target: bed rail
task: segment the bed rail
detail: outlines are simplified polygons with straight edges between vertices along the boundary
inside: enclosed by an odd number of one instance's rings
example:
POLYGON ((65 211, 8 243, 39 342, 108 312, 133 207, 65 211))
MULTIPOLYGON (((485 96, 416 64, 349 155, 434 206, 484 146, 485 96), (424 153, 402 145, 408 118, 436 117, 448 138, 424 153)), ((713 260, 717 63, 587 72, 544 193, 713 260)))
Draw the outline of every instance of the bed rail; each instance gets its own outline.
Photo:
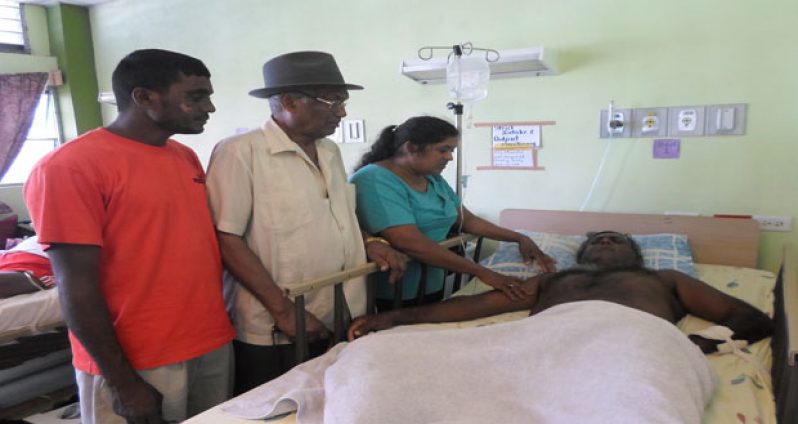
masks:
POLYGON ((778 423, 798 423, 798 367, 795 362, 798 357, 798 260, 798 251, 794 245, 788 244, 784 248, 784 256, 775 289, 775 311, 774 318, 776 329, 771 341, 773 356, 773 363, 771 371, 773 382, 774 395, 776 399, 778 423))
MULTIPOLYGON (((296 310, 296 332, 295 347, 297 364, 308 360, 308 342, 306 333, 305 310, 305 294, 328 287, 333 285, 334 295, 334 342, 337 343, 345 339, 349 314, 344 297, 343 284, 350 279, 371 274, 379 271, 375 263, 371 262, 304 282, 292 289, 285 289, 286 296, 293 297, 296 310)), ((471 240, 477 239, 477 245, 474 254, 475 261, 480 253, 482 238, 469 234, 462 234, 443 241, 438 244, 448 249, 464 245, 471 240)), ((367 282, 367 311, 373 311, 376 295, 376 288, 372 282, 367 282)), ((394 307, 401 305, 402 299, 401 282, 398 282, 394 297, 394 307)), ((418 293, 423 295, 425 288, 426 265, 422 264, 421 282, 418 293)), ((456 284, 461 283, 462 275, 457 273, 456 284)))

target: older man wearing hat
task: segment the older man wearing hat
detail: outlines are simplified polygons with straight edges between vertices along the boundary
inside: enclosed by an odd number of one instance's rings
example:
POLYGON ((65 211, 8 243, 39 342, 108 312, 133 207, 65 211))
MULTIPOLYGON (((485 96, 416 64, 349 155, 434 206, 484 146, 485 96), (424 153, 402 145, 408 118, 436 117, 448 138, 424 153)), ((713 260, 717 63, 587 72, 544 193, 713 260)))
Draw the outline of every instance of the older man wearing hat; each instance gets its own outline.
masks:
MULTIPOLYGON (((364 263, 367 256, 385 270, 390 268, 395 280, 404 270, 404 257, 376 238, 368 237, 361 232, 355 213, 355 188, 348 183, 338 146, 324 137, 332 134, 346 113, 345 106, 349 90, 358 90, 364 87, 345 82, 333 56, 325 52, 303 51, 279 55, 263 65, 264 87, 249 92, 254 97, 269 99, 271 118, 260 128, 222 140, 214 149, 208 169, 207 186, 212 211, 226 268, 225 283, 237 335, 234 345, 236 360, 236 394, 281 375, 294 365, 294 350, 291 340, 295 335, 295 307, 283 292, 294 284, 364 263)), ((332 289, 308 295, 306 320, 313 357, 327 349, 333 309, 332 289)), ((356 316, 365 312, 365 284, 362 277, 345 282, 344 290, 350 311, 356 316)))

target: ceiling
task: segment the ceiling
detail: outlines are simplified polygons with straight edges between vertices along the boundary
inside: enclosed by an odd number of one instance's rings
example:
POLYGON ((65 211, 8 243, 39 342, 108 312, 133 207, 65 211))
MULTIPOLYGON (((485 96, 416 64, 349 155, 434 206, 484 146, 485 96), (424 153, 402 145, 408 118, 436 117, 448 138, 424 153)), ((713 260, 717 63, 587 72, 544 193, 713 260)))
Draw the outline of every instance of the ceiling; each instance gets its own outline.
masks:
POLYGON ((63 3, 88 7, 104 3, 107 3, 114 0, 24 0, 21 2, 46 6, 51 5, 55 5, 59 3, 63 3))

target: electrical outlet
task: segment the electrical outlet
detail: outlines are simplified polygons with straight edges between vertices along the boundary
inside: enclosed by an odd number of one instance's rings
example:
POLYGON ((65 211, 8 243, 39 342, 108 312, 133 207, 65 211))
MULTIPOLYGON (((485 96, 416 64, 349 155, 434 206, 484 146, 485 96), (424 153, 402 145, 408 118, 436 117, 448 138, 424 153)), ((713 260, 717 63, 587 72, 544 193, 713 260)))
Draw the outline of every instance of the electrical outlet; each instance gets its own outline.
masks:
POLYGON ((792 217, 788 216, 776 216, 754 215, 751 217, 759 223, 760 229, 763 231, 790 232, 792 229, 792 217))
POLYGON ((615 121, 615 125, 621 123, 622 125, 615 127, 611 135, 610 132, 608 122, 607 123, 608 115, 608 111, 604 110, 600 111, 600 129, 599 134, 600 138, 628 138, 631 134, 631 127, 630 123, 631 113, 632 109, 613 109, 613 115, 611 121, 615 121))

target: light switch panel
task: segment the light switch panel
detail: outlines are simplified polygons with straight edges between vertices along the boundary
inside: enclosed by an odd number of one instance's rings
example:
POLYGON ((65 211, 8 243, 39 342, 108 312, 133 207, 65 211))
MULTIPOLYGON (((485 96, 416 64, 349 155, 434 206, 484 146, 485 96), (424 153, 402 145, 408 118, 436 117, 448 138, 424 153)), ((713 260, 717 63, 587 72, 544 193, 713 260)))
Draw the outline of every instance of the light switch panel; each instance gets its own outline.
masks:
POLYGON ((345 143, 365 143, 365 135, 364 120, 345 120, 342 124, 342 129, 345 143))
POLYGON ((747 104, 727 104, 725 105, 714 105, 706 107, 705 128, 706 135, 714 135, 718 136, 725 135, 741 135, 745 134, 745 130, 747 114, 747 104))

